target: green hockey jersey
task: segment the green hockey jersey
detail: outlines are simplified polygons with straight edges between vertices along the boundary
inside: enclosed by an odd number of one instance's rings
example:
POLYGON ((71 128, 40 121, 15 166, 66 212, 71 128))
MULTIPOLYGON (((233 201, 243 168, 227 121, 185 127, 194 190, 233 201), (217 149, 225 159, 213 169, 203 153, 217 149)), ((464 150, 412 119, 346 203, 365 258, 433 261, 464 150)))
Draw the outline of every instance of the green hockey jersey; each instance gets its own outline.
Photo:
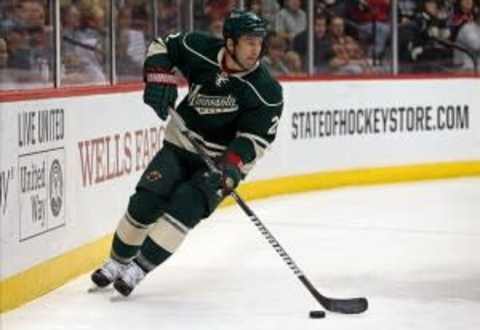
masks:
MULTIPOLYGON (((278 82, 272 78, 267 69, 260 64, 245 72, 233 74, 228 74, 222 70, 221 62, 225 51, 223 41, 200 33, 178 33, 154 40, 148 50, 147 59, 155 57, 165 64, 166 69, 177 68, 188 81, 189 89, 188 93, 178 106, 177 111, 189 129, 211 157, 218 157, 228 150, 237 153, 243 161, 241 171, 246 175, 255 163, 264 153, 275 138, 283 107, 282 89, 278 82)), ((171 121, 166 127, 165 140, 191 152, 196 151, 171 121)))

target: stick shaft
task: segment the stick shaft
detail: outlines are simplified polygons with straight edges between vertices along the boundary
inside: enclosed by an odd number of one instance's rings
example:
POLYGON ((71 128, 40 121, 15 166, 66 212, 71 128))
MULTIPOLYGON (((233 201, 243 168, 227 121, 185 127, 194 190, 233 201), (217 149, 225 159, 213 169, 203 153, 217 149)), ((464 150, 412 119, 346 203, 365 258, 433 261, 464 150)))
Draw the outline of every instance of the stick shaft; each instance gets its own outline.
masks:
MULTIPOLYGON (((307 279, 302 271, 273 235, 253 211, 245 202, 241 196, 236 191, 231 190, 230 195, 244 212, 277 253, 293 272, 313 295, 315 296, 314 292, 318 293, 308 279, 307 279)), ((211 171, 218 171, 213 160, 208 155, 200 144, 199 144, 188 130, 183 122, 182 118, 172 109, 170 109, 170 114, 172 115, 172 119, 183 134, 188 138, 190 143, 192 144, 211 171)))
MULTIPOLYGON (((366 298, 340 299, 329 298, 319 293, 314 287, 294 261, 249 206, 245 202, 241 196, 234 190, 231 190, 230 195, 277 253, 293 272, 300 281, 317 301, 328 310, 338 312, 350 314, 355 313, 361 313, 367 309, 368 304, 366 298)), ((169 111, 175 124, 190 142, 211 171, 215 172, 219 171, 214 162, 204 149, 195 139, 195 138, 186 127, 181 117, 170 107, 169 111)))

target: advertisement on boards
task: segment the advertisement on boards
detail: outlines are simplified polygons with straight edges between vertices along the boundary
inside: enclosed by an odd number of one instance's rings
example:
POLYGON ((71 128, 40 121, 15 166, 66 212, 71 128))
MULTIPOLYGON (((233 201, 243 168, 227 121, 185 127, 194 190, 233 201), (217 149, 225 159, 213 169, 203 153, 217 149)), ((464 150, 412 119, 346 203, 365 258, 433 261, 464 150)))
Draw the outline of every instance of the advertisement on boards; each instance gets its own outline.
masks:
POLYGON ((52 109, 43 109, 21 110, 17 112, 17 146, 19 151, 17 158, 16 176, 18 192, 19 240, 21 242, 31 239, 65 225, 66 178, 65 174, 66 164, 66 151, 64 143, 65 135, 65 111, 62 107, 52 109))

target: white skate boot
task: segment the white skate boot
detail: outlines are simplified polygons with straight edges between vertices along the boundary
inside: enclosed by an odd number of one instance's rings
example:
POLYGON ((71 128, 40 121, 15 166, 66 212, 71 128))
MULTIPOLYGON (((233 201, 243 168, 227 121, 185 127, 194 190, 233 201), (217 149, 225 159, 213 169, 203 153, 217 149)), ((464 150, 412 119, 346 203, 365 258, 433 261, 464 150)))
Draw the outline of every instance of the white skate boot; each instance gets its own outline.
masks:
POLYGON ((136 262, 131 262, 118 278, 114 282, 114 287, 118 292, 124 296, 128 296, 133 290, 138 283, 144 278, 146 274, 139 266, 136 262))
POLYGON ((124 272, 128 265, 127 264, 123 264, 113 259, 109 259, 103 266, 92 273, 91 278, 93 282, 97 287, 102 288, 106 287, 118 278, 124 272))

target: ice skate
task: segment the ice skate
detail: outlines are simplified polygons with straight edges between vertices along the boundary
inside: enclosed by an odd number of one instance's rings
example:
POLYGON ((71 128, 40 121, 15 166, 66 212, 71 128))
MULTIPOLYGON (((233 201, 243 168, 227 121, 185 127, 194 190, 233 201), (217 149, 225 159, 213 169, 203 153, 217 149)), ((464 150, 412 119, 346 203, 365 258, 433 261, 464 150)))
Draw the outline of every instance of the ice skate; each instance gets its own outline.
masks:
POLYGON ((130 294, 138 283, 145 277, 146 273, 140 268, 136 262, 131 262, 118 278, 114 282, 114 287, 121 295, 126 296, 130 295, 130 294))
POLYGON ((124 272, 127 266, 128 265, 120 263, 112 259, 110 259, 100 268, 99 268, 92 273, 91 278, 92 282, 96 285, 97 288, 104 288, 120 277, 121 273, 124 272))

